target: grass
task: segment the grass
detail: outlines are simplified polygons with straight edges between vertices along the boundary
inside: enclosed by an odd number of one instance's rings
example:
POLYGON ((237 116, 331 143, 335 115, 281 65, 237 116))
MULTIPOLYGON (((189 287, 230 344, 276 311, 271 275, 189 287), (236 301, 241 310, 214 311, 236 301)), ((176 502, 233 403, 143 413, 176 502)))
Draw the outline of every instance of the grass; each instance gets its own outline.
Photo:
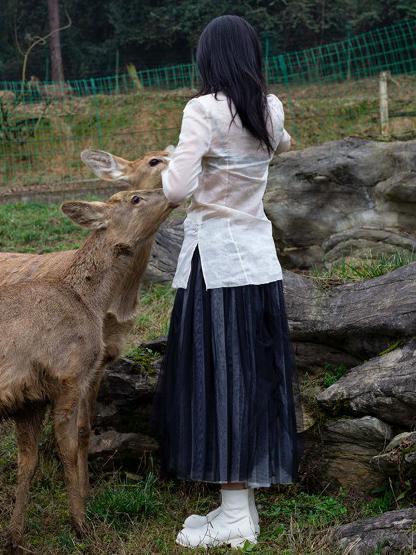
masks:
POLYGON ((416 252, 403 251, 399 251, 391 255, 382 255, 372 259, 370 252, 365 260, 349 260, 345 258, 333 265, 328 269, 312 268, 310 275, 320 284, 324 286, 333 283, 341 283, 366 280, 376 278, 401 267, 416 261, 416 252))
POLYGON ((126 522, 151 516, 155 516, 160 508, 160 502, 156 488, 157 480, 153 474, 149 473, 144 479, 136 483, 130 483, 126 480, 112 481, 101 488, 96 495, 92 497, 89 504, 87 513, 91 519, 98 519, 104 522, 119 526, 124 526, 126 522))
POLYGON ((141 289, 139 308, 135 326, 130 336, 128 345, 133 346, 141 342, 149 341, 161 336, 167 335, 168 331, 171 309, 172 309, 175 291, 170 284, 149 284, 141 289))
POLYGON ((86 231, 72 223, 70 219, 63 214, 57 205, 30 203, 26 204, 20 204, 0 205, 0 251, 19 252, 29 252, 42 253, 77 248, 86 235, 86 231))
MULTIPOLYGON (((214 507, 218 501, 217 489, 210 485, 184 482, 162 481, 157 476, 157 468, 143 469, 138 466, 137 474, 118 473, 105 475, 100 469, 92 472, 92 489, 88 504, 88 533, 81 539, 76 537, 70 527, 66 493, 60 464, 48 441, 43 441, 39 467, 31 491, 25 537, 25 547, 33 552, 48 555, 84 554, 105 555, 139 555, 189 553, 175 544, 174 539, 185 517, 194 512, 205 513, 214 507)), ((381 491, 373 497, 358 498, 341 489, 329 493, 325 491, 306 492, 297 484, 259 490, 256 497, 261 517, 261 534, 258 546, 246 548, 245 552, 264 553, 335 555, 336 551, 327 543, 327 534, 331 527, 365 516, 372 516, 397 506, 397 496, 391 491, 381 491)), ((2 494, 0 509, 0 544, 2 546, 13 500, 16 450, 11 425, 3 422, 0 426, 0 490, 2 494)), ((219 548, 208 551, 213 555, 230 553, 230 549, 219 548)), ((207 553, 202 550, 195 550, 195 554, 207 553)))
POLYGON ((348 369, 346 365, 342 364, 335 366, 327 364, 323 367, 325 371, 322 378, 322 382, 324 387, 328 387, 332 385, 336 382, 346 373, 348 369))
MULTIPOLYGON (((149 374, 155 374, 156 370, 154 365, 160 358, 160 354, 139 344, 134 346, 127 350, 125 354, 126 357, 139 364, 142 372, 149 374)), ((132 341, 132 338, 129 339, 132 341)))

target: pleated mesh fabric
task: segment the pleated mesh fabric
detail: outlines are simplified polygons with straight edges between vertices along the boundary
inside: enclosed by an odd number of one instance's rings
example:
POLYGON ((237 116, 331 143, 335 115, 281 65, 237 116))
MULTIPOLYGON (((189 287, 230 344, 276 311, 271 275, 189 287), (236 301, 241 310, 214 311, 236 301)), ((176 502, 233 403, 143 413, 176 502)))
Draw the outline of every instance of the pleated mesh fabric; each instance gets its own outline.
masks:
POLYGON ((167 351, 162 364, 155 404, 161 447, 161 464, 163 473, 181 479, 221 483, 244 482, 251 487, 263 487, 278 483, 293 483, 297 477, 301 447, 296 430, 300 399, 298 383, 288 328, 281 280, 265 284, 219 288, 206 290, 197 248, 193 254, 191 274, 187 288, 177 290, 169 330, 167 351))

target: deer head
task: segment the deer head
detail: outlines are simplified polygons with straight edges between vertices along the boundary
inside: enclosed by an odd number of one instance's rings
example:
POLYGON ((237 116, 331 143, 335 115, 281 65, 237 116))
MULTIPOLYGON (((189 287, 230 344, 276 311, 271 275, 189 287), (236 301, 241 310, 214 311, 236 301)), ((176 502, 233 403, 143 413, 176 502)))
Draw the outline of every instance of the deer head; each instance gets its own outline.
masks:
POLYGON ((89 149, 81 152, 81 160, 100 178, 107 181, 126 181, 126 188, 133 189, 139 186, 141 190, 148 190, 161 187, 161 171, 167 167, 174 149, 172 144, 162 151, 152 151, 147 153, 143 158, 133 161, 129 161, 122 158, 101 150, 93 150, 89 149))
POLYGON ((104 230, 109 242, 116 247, 122 249, 135 249, 141 242, 153 236, 161 224, 177 205, 170 202, 166 199, 162 189, 127 191, 118 192, 105 202, 69 201, 63 203, 61 209, 74 222, 91 230, 104 230))

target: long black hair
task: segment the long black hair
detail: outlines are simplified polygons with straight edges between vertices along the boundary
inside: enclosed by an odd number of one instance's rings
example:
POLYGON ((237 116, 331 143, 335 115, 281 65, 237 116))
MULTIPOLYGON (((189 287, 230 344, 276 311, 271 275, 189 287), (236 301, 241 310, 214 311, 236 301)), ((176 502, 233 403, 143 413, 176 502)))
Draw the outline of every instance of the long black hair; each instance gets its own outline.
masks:
POLYGON ((201 87, 196 96, 214 93, 223 92, 227 97, 228 103, 232 116, 231 124, 238 113, 242 124, 269 152, 274 151, 266 124, 268 115, 267 93, 262 68, 262 53, 260 41, 254 29, 244 18, 234 15, 225 15, 213 19, 205 28, 200 36, 197 49, 196 60, 202 83, 201 87), (237 112, 232 113, 232 102, 237 112))

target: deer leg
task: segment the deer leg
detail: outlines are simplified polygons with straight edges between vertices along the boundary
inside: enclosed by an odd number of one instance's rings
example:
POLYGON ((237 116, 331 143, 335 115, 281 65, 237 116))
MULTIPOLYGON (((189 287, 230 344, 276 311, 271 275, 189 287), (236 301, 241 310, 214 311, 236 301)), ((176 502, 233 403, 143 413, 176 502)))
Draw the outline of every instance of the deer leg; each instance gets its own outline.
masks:
POLYGON ((91 429, 93 425, 96 413, 96 403, 101 382, 103 374, 105 369, 106 363, 105 363, 100 366, 89 388, 88 397, 88 410, 90 418, 90 423, 91 429))
POLYGON ((78 438, 78 455, 77 459, 78 465, 78 476, 80 492, 85 504, 89 491, 88 453, 89 442, 91 427, 90 405, 88 397, 80 400, 77 428, 78 438))
POLYGON ((54 413, 54 423, 55 435, 64 469, 65 476, 69 497, 70 508, 73 525, 78 534, 83 534, 85 530, 85 500, 81 492, 78 470, 78 429, 77 424, 79 408, 79 397, 80 393, 77 387, 72 386, 61 393, 61 395, 55 400, 54 413))
POLYGON ((78 420, 78 468, 81 493, 85 499, 88 495, 89 489, 88 454, 89 441, 96 410, 96 401, 105 365, 102 365, 98 370, 91 384, 86 398, 82 399, 80 403, 80 410, 78 420))
POLYGON ((38 459, 38 443, 46 409, 46 405, 32 405, 15 416, 16 435, 18 448, 18 462, 16 495, 14 508, 10 523, 9 535, 11 545, 15 546, 21 542, 24 524, 24 514, 28 499, 30 485, 36 470, 38 459))

